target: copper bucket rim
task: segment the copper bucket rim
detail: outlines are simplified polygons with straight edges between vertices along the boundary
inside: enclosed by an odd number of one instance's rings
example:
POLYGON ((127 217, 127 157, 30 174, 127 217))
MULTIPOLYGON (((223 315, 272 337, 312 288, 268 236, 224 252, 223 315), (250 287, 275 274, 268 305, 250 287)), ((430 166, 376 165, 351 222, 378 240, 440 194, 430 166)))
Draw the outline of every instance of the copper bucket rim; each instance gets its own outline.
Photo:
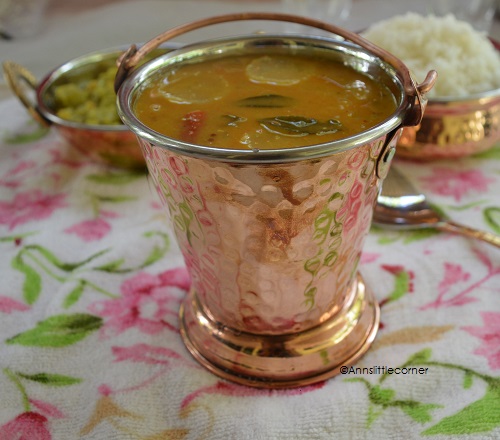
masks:
POLYGON ((320 157, 348 150, 383 137, 389 134, 389 138, 403 126, 414 126, 420 124, 427 101, 424 94, 432 88, 437 76, 436 71, 430 71, 426 79, 417 85, 404 63, 393 55, 370 42, 359 35, 324 22, 303 17, 286 14, 256 12, 224 15, 206 18, 179 26, 166 31, 143 45, 140 49, 133 45, 118 59, 118 71, 115 81, 118 112, 123 121, 137 136, 154 144, 179 153, 200 158, 242 163, 266 163, 287 162, 320 157), (149 128, 137 118, 131 108, 131 99, 158 60, 163 61, 184 55, 188 51, 193 51, 199 48, 234 41, 243 41, 263 39, 293 39, 305 42, 320 42, 353 48, 381 61, 397 73, 401 89, 402 98, 395 112, 383 122, 361 133, 339 140, 307 146, 282 149, 259 150, 258 154, 250 150, 228 149, 191 144, 163 135, 149 128), (341 39, 293 34, 264 34, 242 35, 212 39, 201 43, 189 44, 160 57, 130 73, 144 56, 160 44, 189 31, 210 25, 240 20, 264 20, 293 22, 319 28, 341 37, 341 39))

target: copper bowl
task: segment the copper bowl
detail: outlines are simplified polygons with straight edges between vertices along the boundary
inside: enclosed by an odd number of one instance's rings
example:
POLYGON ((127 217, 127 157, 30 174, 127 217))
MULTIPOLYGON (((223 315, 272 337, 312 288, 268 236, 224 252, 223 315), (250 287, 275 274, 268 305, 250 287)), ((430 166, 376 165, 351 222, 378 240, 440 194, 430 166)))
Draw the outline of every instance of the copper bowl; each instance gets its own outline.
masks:
MULTIPOLYGON (((6 80, 10 87, 36 121, 43 125, 54 127, 61 136, 70 144, 86 155, 92 161, 121 168, 145 170, 145 162, 135 136, 124 124, 110 125, 96 125, 70 121, 57 116, 55 108, 54 91, 58 85, 90 79, 114 65, 127 46, 123 47, 106 49, 86 54, 71 60, 54 69, 39 82, 29 70, 11 61, 4 62, 3 66, 6 80)), ((179 46, 172 43, 160 46, 155 55, 172 50, 179 46)))
MULTIPOLYGON (((413 127, 405 127, 397 147, 396 157, 420 161, 426 161, 457 158, 473 155, 487 150, 500 141, 500 88, 476 94, 463 98, 430 98, 420 125, 413 127)), ((500 43, 492 40, 493 45, 500 51, 500 43)))

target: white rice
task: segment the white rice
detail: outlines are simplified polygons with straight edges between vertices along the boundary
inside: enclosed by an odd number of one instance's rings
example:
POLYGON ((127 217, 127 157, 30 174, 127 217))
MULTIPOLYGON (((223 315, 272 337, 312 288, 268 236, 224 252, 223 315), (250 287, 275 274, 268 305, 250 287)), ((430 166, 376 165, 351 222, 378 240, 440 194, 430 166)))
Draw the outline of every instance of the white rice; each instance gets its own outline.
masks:
POLYGON ((486 35, 475 30, 468 23, 458 20, 452 15, 438 17, 433 15, 422 16, 412 12, 376 23, 362 35, 367 39, 390 52, 406 64, 418 82, 423 81, 428 71, 433 69, 438 72, 438 78, 434 87, 429 93, 428 97, 459 97, 500 88, 500 55, 486 35))

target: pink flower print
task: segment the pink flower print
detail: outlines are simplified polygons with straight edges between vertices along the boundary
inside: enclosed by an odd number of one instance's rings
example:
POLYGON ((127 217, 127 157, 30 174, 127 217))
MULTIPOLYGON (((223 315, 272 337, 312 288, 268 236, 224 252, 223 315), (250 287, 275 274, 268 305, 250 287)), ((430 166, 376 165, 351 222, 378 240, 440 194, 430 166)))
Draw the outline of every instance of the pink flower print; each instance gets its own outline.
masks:
POLYGON ((24 303, 16 300, 9 297, 0 295, 0 313, 9 314, 18 311, 24 311, 29 310, 30 307, 24 303))
POLYGON ((190 405, 193 401, 203 395, 219 395, 233 397, 243 397, 261 396, 263 397, 271 395, 277 392, 284 396, 291 396, 300 395, 320 389, 324 387, 325 383, 324 381, 313 384, 308 386, 286 390, 274 391, 263 389, 246 387, 236 384, 218 381, 213 385, 203 387, 186 396, 181 404, 181 408, 184 409, 190 405))
POLYGON ((433 308, 460 306, 477 301, 477 299, 468 295, 473 291, 471 289, 467 289, 458 294, 451 296, 449 292, 452 292, 454 287, 462 283, 469 281, 471 277, 470 273, 465 271, 461 265, 449 263, 444 263, 444 275, 438 286, 438 296, 435 300, 420 307, 421 310, 425 310, 433 308))
POLYGON ((52 157, 52 164, 57 164, 66 166, 73 169, 77 169, 81 167, 86 164, 86 162, 82 162, 65 158, 59 149, 51 149, 53 150, 49 150, 49 153, 52 157))
POLYGON ((487 358, 490 368, 495 369, 500 369, 500 312, 482 312, 481 315, 484 325, 482 327, 476 326, 471 326, 463 327, 463 329, 473 336, 479 338, 482 342, 481 346, 475 350, 473 353, 487 358))
POLYGON ((77 235, 80 239, 86 242, 96 241, 101 239, 105 236, 110 232, 111 228, 110 224, 105 220, 101 218, 96 219, 83 221, 76 224, 64 230, 64 232, 77 235))
POLYGON ((0 439, 33 440, 51 440, 51 435, 47 427, 47 418, 40 414, 35 412, 26 412, 21 414, 14 419, 8 422, 4 425, 0 427, 0 439))
POLYGON ((149 334, 156 334, 165 329, 176 331, 177 309, 180 301, 177 294, 172 288, 179 288, 183 289, 188 286, 188 277, 184 269, 175 269, 155 276, 142 272, 122 283, 121 288, 122 296, 117 299, 101 301, 91 304, 90 311, 106 319, 105 323, 101 329, 101 337, 108 337, 122 333, 131 328, 136 328, 140 331, 149 334), (167 321, 168 317, 174 324, 167 321))
POLYGON ((100 210, 99 213, 100 216, 111 219, 118 218, 121 216, 117 213, 113 211, 104 210, 100 210))
POLYGON ((377 259, 381 257, 381 254, 379 253, 375 253, 363 252, 362 254, 360 263, 363 265, 363 264, 367 264, 375 262, 377 259))
POLYGON ((189 274, 187 270, 183 268, 178 268, 170 270, 158 274, 158 278, 162 284, 178 288, 185 291, 189 290, 191 284, 191 280, 189 274))
POLYGON ((41 413, 48 417, 56 418, 60 419, 66 417, 57 407, 47 402, 35 399, 29 399, 29 403, 35 407, 41 413))
POLYGON ((150 205, 152 209, 158 211, 163 209, 163 206, 159 203, 155 201, 152 201, 150 205))
POLYGON ((23 160, 17 164, 17 166, 10 170, 6 173, 4 178, 0 179, 0 185, 11 188, 16 188, 21 186, 23 180, 22 176, 23 172, 25 174, 37 166, 35 161, 25 161, 23 160), (21 176, 18 175, 21 174, 21 176))
POLYGON ((42 220, 51 216, 55 210, 66 206, 65 200, 65 196, 61 194, 45 194, 38 190, 34 190, 28 192, 18 193, 11 202, 4 201, 0 201, 0 224, 8 225, 10 231, 19 225, 36 220, 42 220))
POLYGON ((31 170, 36 167, 36 162, 32 160, 23 160, 17 164, 17 166, 8 172, 7 175, 14 175, 29 170, 31 170))
POLYGON ((432 175, 422 179, 426 187, 436 194, 453 197, 458 203, 463 197, 469 193, 479 193, 488 191, 488 185, 495 182, 493 178, 488 178, 479 170, 466 170, 460 171, 444 168, 435 168, 432 175))
POLYGON ((126 361, 149 364, 156 365, 158 364, 167 365, 171 359, 182 360, 183 358, 176 352, 167 348, 154 346, 146 344, 136 344, 129 347, 112 347, 112 351, 116 362, 121 362, 126 361))

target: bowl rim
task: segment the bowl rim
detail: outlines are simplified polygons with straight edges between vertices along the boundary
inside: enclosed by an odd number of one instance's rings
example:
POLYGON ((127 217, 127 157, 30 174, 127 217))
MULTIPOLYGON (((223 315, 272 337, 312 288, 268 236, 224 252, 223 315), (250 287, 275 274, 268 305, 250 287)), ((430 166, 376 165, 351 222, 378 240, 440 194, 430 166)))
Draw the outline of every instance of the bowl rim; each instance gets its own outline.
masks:
MULTIPOLYGON (((90 52, 71 59, 59 65, 49 72, 37 85, 35 90, 37 110, 48 123, 59 127, 98 131, 104 132, 113 131, 129 131, 128 127, 124 124, 88 124, 69 120, 57 116, 54 111, 45 101, 45 97, 56 80, 66 73, 72 70, 94 62, 97 63, 112 57, 116 55, 116 59, 130 47, 130 45, 119 45, 90 52)), ((182 46, 179 42, 168 42, 159 46, 159 49, 169 49, 174 50, 182 46)), ((136 45, 139 47, 144 43, 140 43, 136 45)))

